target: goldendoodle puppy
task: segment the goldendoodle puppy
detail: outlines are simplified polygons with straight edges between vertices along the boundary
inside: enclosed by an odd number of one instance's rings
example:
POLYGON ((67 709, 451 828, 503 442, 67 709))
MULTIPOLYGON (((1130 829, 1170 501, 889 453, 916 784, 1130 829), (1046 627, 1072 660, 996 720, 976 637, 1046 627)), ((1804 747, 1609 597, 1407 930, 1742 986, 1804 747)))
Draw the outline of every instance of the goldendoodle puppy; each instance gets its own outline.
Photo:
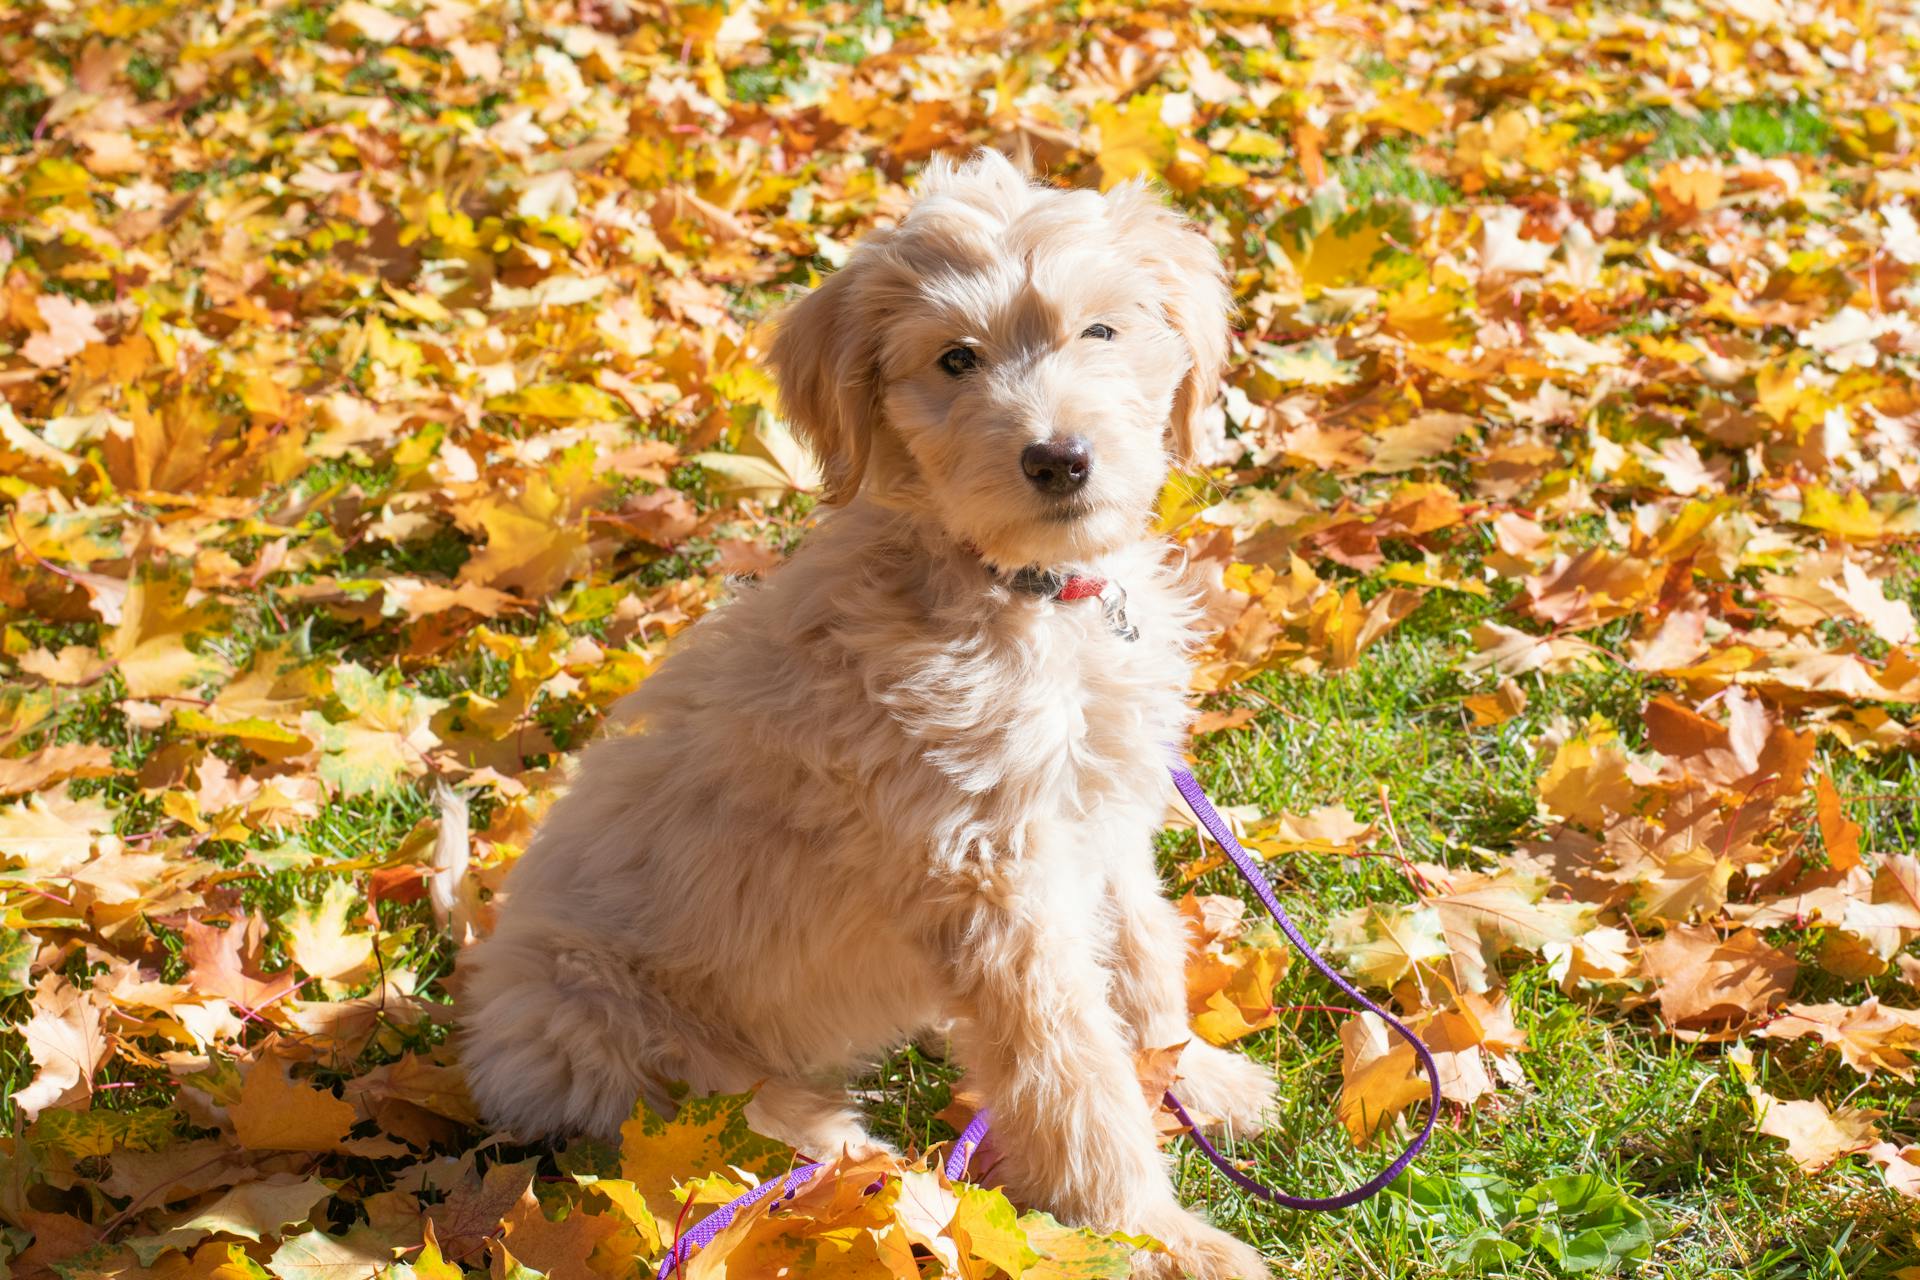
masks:
MULTIPOLYGON (((1259 1255, 1178 1204, 1134 1067, 1136 1051, 1187 1042, 1183 925, 1157 882, 1151 843, 1170 796, 1166 767, 1183 736, 1191 603, 1150 524, 1164 476, 1218 387, 1229 301, 1217 252, 1138 184, 1101 194, 1032 186, 996 153, 933 166, 905 220, 864 240, 839 272, 787 313, 770 351, 787 415, 820 456, 837 510, 782 569, 692 629, 687 643, 619 710, 632 732, 597 742, 510 878, 498 925, 468 965, 463 1049, 472 1091, 491 1119, 523 1136, 616 1131, 640 1094, 665 1111, 676 1080, 702 1091, 756 1091, 755 1127, 817 1158, 878 1147, 843 1091, 847 1073, 931 1026, 949 1024, 955 1052, 989 1098, 1002 1177, 1012 1195, 1075 1223, 1152 1234, 1171 1250, 1139 1256, 1140 1276, 1265 1277, 1259 1255)), ((1244 1132, 1258 1127, 1274 1085, 1251 1061, 1193 1041, 1180 1059, 1184 1100, 1244 1132)))

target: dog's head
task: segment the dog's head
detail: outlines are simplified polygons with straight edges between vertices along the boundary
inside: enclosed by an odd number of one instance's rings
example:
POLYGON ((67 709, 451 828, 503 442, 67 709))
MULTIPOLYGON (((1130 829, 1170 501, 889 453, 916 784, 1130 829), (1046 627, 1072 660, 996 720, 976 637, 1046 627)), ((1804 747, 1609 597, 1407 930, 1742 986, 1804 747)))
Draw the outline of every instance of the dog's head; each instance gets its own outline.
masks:
POLYGON ((785 412, 822 460, 830 501, 847 501, 866 483, 895 502, 917 506, 995 563, 1050 565, 1093 555, 1141 534, 1172 457, 1185 456, 1198 418, 1215 395, 1226 352, 1229 300, 1217 251, 1137 183, 1103 194, 1032 186, 999 154, 983 150, 962 166, 937 160, 927 169, 918 201, 898 227, 863 240, 844 267, 782 317, 771 351, 785 412))

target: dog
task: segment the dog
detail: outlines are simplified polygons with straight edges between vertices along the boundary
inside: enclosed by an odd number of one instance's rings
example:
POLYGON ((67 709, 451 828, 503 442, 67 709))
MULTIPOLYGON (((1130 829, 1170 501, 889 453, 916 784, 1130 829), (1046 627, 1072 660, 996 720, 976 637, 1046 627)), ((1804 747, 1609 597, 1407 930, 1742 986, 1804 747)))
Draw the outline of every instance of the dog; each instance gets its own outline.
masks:
POLYGON ((1259 1254, 1179 1205, 1135 1068, 1136 1052, 1181 1044, 1182 1098, 1241 1134, 1258 1130, 1276 1088, 1265 1067, 1189 1037, 1183 973, 1189 934, 1157 880, 1152 841, 1169 801, 1167 768, 1184 736, 1194 600, 1152 524, 1158 494, 1219 388, 1231 302, 1218 252, 1141 184, 1071 192, 1030 183, 996 152, 930 163, 906 217, 860 242, 844 265, 778 321, 769 354, 784 414, 820 459, 830 513, 784 567, 692 627, 683 646, 615 712, 628 731, 596 742, 507 880, 496 927, 464 964, 463 1056, 471 1091, 489 1120, 521 1136, 616 1133, 638 1097, 670 1113, 669 1085, 754 1094, 753 1127, 815 1158, 882 1151, 844 1090, 849 1073, 929 1028, 948 1023, 953 1052, 987 1099, 1007 1193, 1073 1224, 1151 1235, 1167 1246, 1135 1257, 1136 1276, 1267 1277, 1259 1254))

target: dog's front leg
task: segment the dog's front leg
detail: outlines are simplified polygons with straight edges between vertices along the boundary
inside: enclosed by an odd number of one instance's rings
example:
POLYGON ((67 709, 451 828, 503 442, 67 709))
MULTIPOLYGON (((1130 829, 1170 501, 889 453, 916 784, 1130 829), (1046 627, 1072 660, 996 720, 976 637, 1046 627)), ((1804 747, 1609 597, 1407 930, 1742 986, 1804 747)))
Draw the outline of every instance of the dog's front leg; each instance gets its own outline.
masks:
POLYGON ((1097 908, 1071 867, 1024 861, 992 894, 973 903, 955 959, 955 979, 968 1020, 957 1047, 984 1090, 992 1117, 998 1172, 1015 1198, 1079 1224, 1151 1235, 1167 1245, 1167 1253, 1144 1252, 1135 1260, 1136 1277, 1264 1280, 1268 1273, 1257 1252, 1180 1207, 1155 1140, 1149 1106, 1134 1070, 1132 1040, 1109 998, 1109 973, 1101 962, 1096 934, 1097 908))
POLYGON ((1238 1053, 1211 1045, 1190 1033, 1186 998, 1185 969, 1190 940, 1185 920, 1162 892, 1149 847, 1143 842, 1135 857, 1118 862, 1111 877, 1107 905, 1113 929, 1114 1004, 1132 1031, 1137 1049, 1152 1050, 1186 1042, 1178 1066, 1177 1092, 1190 1110, 1213 1118, 1216 1123, 1204 1127, 1245 1135, 1260 1132, 1277 1090, 1270 1069, 1238 1053))

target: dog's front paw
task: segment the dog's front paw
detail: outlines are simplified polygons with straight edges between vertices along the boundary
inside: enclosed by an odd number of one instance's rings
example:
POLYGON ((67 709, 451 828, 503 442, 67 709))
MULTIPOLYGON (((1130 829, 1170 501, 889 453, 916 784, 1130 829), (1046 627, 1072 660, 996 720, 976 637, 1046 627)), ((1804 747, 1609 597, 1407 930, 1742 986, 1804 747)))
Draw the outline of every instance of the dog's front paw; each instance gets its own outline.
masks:
POLYGON ((1270 1271, 1258 1251, 1188 1212, 1182 1211, 1148 1231, 1165 1245, 1165 1251, 1143 1251, 1135 1255, 1131 1266, 1134 1280, 1270 1280, 1270 1271))
POLYGON ((1174 1091, 1187 1110, 1213 1117, 1212 1123, 1202 1122, 1209 1135, 1223 1131, 1236 1136, 1249 1136, 1263 1131, 1278 1088, 1269 1068, 1247 1057, 1196 1039, 1188 1043, 1181 1055, 1174 1091))

